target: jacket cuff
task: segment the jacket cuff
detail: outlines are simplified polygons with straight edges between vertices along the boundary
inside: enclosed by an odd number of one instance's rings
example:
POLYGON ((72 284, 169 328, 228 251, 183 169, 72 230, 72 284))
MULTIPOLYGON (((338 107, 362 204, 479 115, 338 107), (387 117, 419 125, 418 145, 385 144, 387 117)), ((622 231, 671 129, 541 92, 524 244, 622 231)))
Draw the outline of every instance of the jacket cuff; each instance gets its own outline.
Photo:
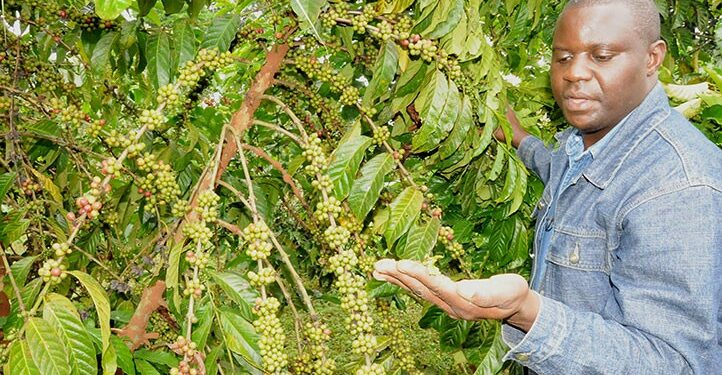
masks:
POLYGON ((536 151, 540 148, 545 148, 545 144, 538 138, 532 135, 528 135, 522 140, 517 149, 517 155, 527 167, 533 165, 533 159, 536 151))
POLYGON ((559 352, 561 344, 567 334, 567 323, 565 306, 559 302, 539 295, 540 299, 540 306, 538 315, 530 330, 525 334, 520 330, 507 324, 502 325, 502 340, 512 349, 504 356, 503 361, 513 360, 526 367, 533 368, 540 368, 537 365, 559 352))

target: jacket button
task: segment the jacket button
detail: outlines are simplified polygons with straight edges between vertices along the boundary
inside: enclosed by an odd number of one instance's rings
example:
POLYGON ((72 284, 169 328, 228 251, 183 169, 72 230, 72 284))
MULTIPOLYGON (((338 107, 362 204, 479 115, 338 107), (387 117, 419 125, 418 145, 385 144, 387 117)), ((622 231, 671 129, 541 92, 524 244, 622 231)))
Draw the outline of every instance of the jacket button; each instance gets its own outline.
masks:
POLYGON ((580 260, 579 251, 578 245, 577 245, 574 250, 569 256, 569 262, 572 264, 578 264, 580 260))

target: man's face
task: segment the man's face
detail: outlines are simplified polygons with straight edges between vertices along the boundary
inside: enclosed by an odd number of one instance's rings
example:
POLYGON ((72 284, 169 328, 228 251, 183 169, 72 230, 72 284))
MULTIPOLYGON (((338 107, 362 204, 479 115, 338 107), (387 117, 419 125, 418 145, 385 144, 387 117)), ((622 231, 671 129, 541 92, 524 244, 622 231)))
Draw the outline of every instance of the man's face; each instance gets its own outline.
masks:
POLYGON ((552 90, 556 101, 561 108, 568 122, 583 133, 585 140, 592 140, 592 144, 601 138, 630 112, 639 105, 651 88, 647 65, 649 60, 648 45, 634 28, 635 21, 629 9, 622 2, 590 6, 572 7, 564 12, 559 20, 554 34, 551 72, 552 90))

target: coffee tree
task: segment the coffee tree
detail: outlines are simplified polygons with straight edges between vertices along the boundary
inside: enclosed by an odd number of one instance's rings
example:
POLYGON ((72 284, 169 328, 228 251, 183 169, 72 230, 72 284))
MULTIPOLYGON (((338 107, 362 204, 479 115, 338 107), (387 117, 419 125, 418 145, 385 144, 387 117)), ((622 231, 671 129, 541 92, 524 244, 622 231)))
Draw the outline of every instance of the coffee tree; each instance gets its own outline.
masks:
MULTIPOLYGON (((0 115, 3 121, 0 240, 2 247, 0 307, 1 357, 5 374, 228 374, 417 374, 432 371, 420 363, 425 353, 412 351, 413 331, 400 324, 407 308, 422 303, 390 285, 371 280, 373 262, 382 257, 416 259, 453 278, 486 277, 503 271, 528 275, 532 212, 543 186, 527 172, 508 144, 497 142, 491 134, 498 128, 511 132, 503 112, 511 105, 529 130, 546 140, 565 123, 550 94, 548 74, 552 28, 562 1, 405 0, 367 1, 97 0, 2 1, 2 51, 0 55, 0 115), (344 316, 322 312, 319 305, 333 303, 344 316), (329 343, 341 334, 350 339, 333 347, 329 343)), ((721 1, 658 0, 670 49, 661 77, 675 105, 720 145, 722 141, 721 1)), ((454 360, 453 373, 494 374, 519 370, 500 361, 505 350, 496 321, 471 322, 454 320, 435 307, 426 306, 416 319, 420 328, 438 331, 438 346, 454 360)))

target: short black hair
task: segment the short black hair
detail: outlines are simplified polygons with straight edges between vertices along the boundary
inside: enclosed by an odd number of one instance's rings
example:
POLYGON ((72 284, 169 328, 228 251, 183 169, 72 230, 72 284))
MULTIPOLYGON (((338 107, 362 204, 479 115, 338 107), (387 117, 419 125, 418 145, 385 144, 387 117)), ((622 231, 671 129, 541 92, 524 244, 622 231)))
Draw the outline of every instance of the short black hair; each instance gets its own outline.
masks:
POLYGON ((630 10, 636 21, 635 29, 640 35, 644 39, 651 44, 661 39, 661 23, 660 14, 654 0, 569 0, 562 13, 568 9, 576 7, 594 6, 602 4, 619 3, 626 5, 630 10))

